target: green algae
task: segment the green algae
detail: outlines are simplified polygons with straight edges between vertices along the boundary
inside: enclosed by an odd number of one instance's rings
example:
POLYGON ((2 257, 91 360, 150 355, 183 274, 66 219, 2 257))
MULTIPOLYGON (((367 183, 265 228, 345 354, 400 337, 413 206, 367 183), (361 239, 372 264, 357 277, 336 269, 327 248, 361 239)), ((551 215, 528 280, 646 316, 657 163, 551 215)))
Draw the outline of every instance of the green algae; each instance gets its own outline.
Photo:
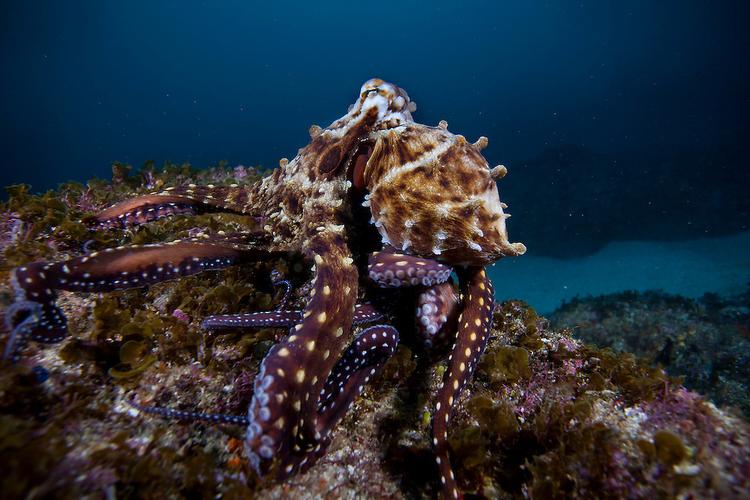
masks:
POLYGON ((652 401, 666 386, 677 381, 664 373, 661 369, 651 366, 645 361, 629 353, 616 353, 607 349, 598 349, 591 347, 587 347, 588 353, 598 362, 591 374, 591 390, 599 390, 608 384, 619 387, 624 398, 629 402, 642 401, 652 401))
POLYGON ((531 371, 529 365, 529 352, 525 349, 520 347, 506 346, 494 346, 486 351, 479 363, 481 371, 487 379, 491 387, 496 389, 508 383, 514 383, 522 379, 528 379, 531 375, 531 371))
POLYGON ((688 452, 679 436, 667 430, 660 430, 654 434, 654 456, 662 463, 669 466, 677 465, 688 457, 688 452))
POLYGON ((466 406, 467 411, 474 417, 485 435, 490 436, 495 440, 499 441, 503 441, 517 434, 520 430, 520 426, 511 404, 505 400, 495 400, 487 394, 478 394, 467 401, 466 406))
POLYGON ((109 375, 116 379, 126 379, 136 376, 144 371, 157 360, 156 356, 149 352, 146 342, 142 341, 129 340, 120 345, 120 363, 108 370, 109 375))
MULTIPOLYGON (((297 284, 304 284, 310 274, 299 261, 282 260, 196 276, 137 290, 116 292, 99 297, 70 294, 71 326, 71 340, 43 351, 60 360, 51 366, 51 379, 41 389, 28 368, 17 367, 0 374, 0 455, 5 476, 0 486, 9 497, 57 495, 73 497, 107 495, 126 497, 209 497, 240 498, 260 494, 245 460, 237 473, 226 467, 225 432, 202 425, 185 425, 122 413, 122 388, 136 388, 145 401, 187 410, 243 412, 247 408, 258 364, 280 332, 268 329, 245 333, 231 330, 206 336, 197 327, 205 315, 270 309, 275 295, 253 285, 271 268, 278 268, 297 284), (184 323, 171 315, 178 308, 188 319, 184 323)), ((449 434, 452 462, 463 490, 490 497, 616 497, 628 494, 668 498, 683 492, 711 493, 734 490, 721 479, 744 469, 736 450, 745 453, 745 432, 739 424, 730 440, 721 430, 722 422, 704 409, 657 411, 651 407, 674 396, 677 382, 633 356, 586 346, 576 349, 557 347, 568 335, 549 329, 547 322, 521 301, 510 301, 497 308, 492 340, 463 401, 458 404, 449 434), (628 438, 607 415, 621 415, 625 406, 649 413, 636 438, 628 438), (690 458, 701 459, 701 477, 690 482, 671 469, 690 458), (694 421, 700 432, 677 435, 666 430, 694 421), (724 441, 708 441, 707 434, 724 441)), ((347 493, 353 485, 345 483, 337 489, 322 483, 320 471, 329 466, 341 475, 358 455, 397 440, 389 434, 411 437, 389 447, 385 465, 379 452, 367 471, 392 466, 390 477, 401 478, 414 498, 435 493, 436 473, 427 466, 435 461, 430 450, 427 371, 435 381, 442 379, 444 364, 431 371, 419 366, 421 354, 402 344, 358 403, 346 430, 334 443, 321 468, 278 487, 282 495, 347 493), (373 440, 365 423, 373 414, 386 413, 391 420, 373 440), (389 407, 385 396, 394 394, 397 407, 389 407)), ((64 185, 55 196, 30 194, 29 188, 17 188, 12 197, 14 210, 28 204, 24 217, 39 217, 19 239, 4 248, 7 265, 80 253, 82 244, 91 239, 96 248, 139 242, 148 243, 185 237, 194 226, 214 235, 253 228, 255 222, 239 216, 174 217, 131 231, 86 232, 78 219, 108 204, 201 175, 187 165, 173 165, 157 172, 152 164, 139 173, 120 164, 116 184, 95 180, 85 185, 64 185), (153 177, 153 187, 143 186, 144 171, 153 177)), ((237 437, 243 429, 222 430, 237 437)))

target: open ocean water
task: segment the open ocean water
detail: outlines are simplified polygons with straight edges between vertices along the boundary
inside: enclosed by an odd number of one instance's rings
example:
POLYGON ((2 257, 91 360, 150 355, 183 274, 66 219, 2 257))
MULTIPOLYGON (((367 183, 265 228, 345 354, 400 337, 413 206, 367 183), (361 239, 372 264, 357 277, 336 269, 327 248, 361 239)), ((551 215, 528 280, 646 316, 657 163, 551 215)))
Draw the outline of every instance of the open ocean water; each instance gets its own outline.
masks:
MULTIPOLYGON (((452 129, 472 140, 481 135, 489 137, 488 161, 507 165, 510 173, 499 185, 502 199, 510 204, 510 238, 528 246, 527 258, 584 258, 617 241, 689 241, 735 234, 748 230, 748 117, 750 113, 748 6, 744 1, 710 5, 704 2, 491 2, 449 3, 388 2, 377 4, 274 2, 260 6, 253 2, 164 2, 147 3, 77 2, 75 8, 61 2, 6 3, 0 16, 0 60, 4 69, 0 84, 0 150, 2 154, 0 184, 30 183, 36 191, 55 187, 59 182, 110 176, 110 163, 187 162, 203 168, 220 162, 271 167, 306 143, 309 124, 326 125, 345 111, 362 82, 377 75, 405 88, 419 107, 415 119, 430 125, 446 118, 452 129)), ((519 263, 524 272, 498 287, 501 298, 527 284, 557 279, 545 267, 519 263)), ((568 287, 584 294, 639 285, 626 279, 618 286, 614 276, 599 267, 601 275, 568 287)), ((551 283, 524 297, 542 310, 549 310, 562 297, 551 283)), ((698 289, 705 273, 691 273, 689 259, 684 267, 698 289)), ((635 245, 630 249, 650 257, 650 246, 635 245)), ((705 290, 714 290, 719 284, 706 277, 705 290)), ((657 285, 667 285, 674 275, 669 271, 657 285)), ((719 267, 725 251, 712 257, 719 267)), ((748 270, 738 266, 736 281, 748 270)))
MULTIPOLYGON (((505 329, 526 328, 524 335, 492 337, 490 353, 479 367, 480 396, 467 405, 461 425, 492 415, 482 428, 452 428, 451 451, 462 491, 490 498, 505 495, 608 497, 649 496, 750 497, 750 426, 750 168, 750 2, 689 0, 444 2, 65 1, 3 2, 0 8, 0 186, 30 184, 32 194, 57 189, 63 182, 113 178, 113 163, 144 167, 186 163, 201 169, 221 165, 242 173, 271 170, 309 143, 311 124, 326 126, 346 112, 364 82, 376 76, 404 88, 416 104, 415 121, 433 126, 446 119, 452 133, 490 139, 483 153, 491 166, 506 165, 509 174, 498 182, 501 200, 509 205, 508 239, 526 244, 526 255, 502 259, 489 270, 505 329), (582 351, 568 334, 590 344, 636 354, 643 364, 602 351, 582 351), (534 435, 561 414, 561 436, 534 435), (595 430, 604 425, 621 440, 614 446, 595 430), (568 408, 568 391, 582 404, 568 408), (703 396, 725 409, 700 405, 703 396), (545 413, 542 402, 563 405, 545 413), (549 322, 512 300, 525 302, 549 322)), ((231 291, 205 295, 210 285, 194 286, 178 307, 169 301, 185 290, 143 304, 133 295, 64 298, 80 336, 62 347, 32 348, 33 358, 20 363, 28 372, 0 372, 0 468, 8 471, 0 498, 155 496, 147 487, 172 496, 320 495, 365 497, 432 496, 439 488, 435 469, 403 474, 404 465, 423 461, 430 442, 423 408, 402 393, 374 398, 424 415, 400 415, 375 432, 365 424, 348 427, 359 459, 326 462, 335 472, 284 484, 282 491, 259 490, 238 450, 242 439, 206 436, 192 462, 169 450, 189 448, 179 431, 166 437, 125 419, 139 414, 122 396, 139 387, 160 388, 160 402, 185 410, 212 411, 206 400, 176 403, 165 395, 173 386, 231 393, 220 411, 244 412, 259 399, 245 373, 232 372, 253 348, 238 354, 219 342, 217 367, 227 362, 233 368, 204 375, 206 346, 187 334, 178 348, 168 344, 206 313, 204 305, 238 302, 260 308, 257 297, 230 279, 231 291), (409 438, 385 446, 383 437, 416 422, 424 422, 409 438), (88 414, 70 413, 60 405, 79 400, 88 414), (155 333, 173 323, 167 341, 155 333), (128 429, 112 437, 112 421, 128 429), (156 308, 168 319, 150 319, 156 308), (142 464, 157 455, 159 467, 142 464)), ((33 258, 70 258, 98 243, 65 245, 77 226, 50 227, 48 241, 25 237, 54 210, 34 212, 34 221, 25 221, 1 193, 2 276, 33 258)), ((5 278, 0 286, 6 345, 38 311, 12 304, 16 296, 5 278)), ((399 351, 386 371, 396 384, 427 371, 416 347, 399 351)), ((383 410, 365 397, 362 415, 383 410)), ((79 208, 97 197, 80 196, 79 208)))

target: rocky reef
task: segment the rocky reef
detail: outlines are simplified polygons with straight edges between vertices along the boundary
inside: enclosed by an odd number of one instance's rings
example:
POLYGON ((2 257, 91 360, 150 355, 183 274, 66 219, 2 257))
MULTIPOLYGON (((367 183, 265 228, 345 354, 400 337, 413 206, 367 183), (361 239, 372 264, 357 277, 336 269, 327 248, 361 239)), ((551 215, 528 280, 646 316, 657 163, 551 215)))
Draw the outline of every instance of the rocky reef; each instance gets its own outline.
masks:
POLYGON ((658 292, 631 292, 576 299, 566 304, 549 316, 555 328, 574 328, 574 336, 588 343, 622 352, 631 352, 655 365, 661 365, 671 376, 680 377, 687 388, 706 395, 716 404, 739 407, 747 419, 750 415, 750 286, 747 292, 733 297, 723 297, 713 294, 707 294, 697 300, 658 292))
MULTIPOLYGON (((244 414, 252 395, 253 378, 259 363, 280 332, 270 329, 205 335, 198 326, 205 315, 271 309, 277 291, 267 282, 271 264, 259 263, 103 296, 62 292, 58 301, 69 317, 70 338, 50 347, 31 344, 20 363, 0 369, 0 490, 5 498, 78 497, 204 497, 243 498, 257 493, 270 498, 405 498, 435 496, 438 473, 430 447, 430 409, 445 368, 445 353, 424 351, 405 325, 400 325, 403 341, 376 381, 367 387, 333 435, 329 451, 311 470, 281 483, 258 480, 243 455, 243 427, 167 420, 137 412, 128 400, 186 411, 244 414)), ((486 498, 651 497, 738 497, 750 495, 750 426, 742 417, 717 407, 644 358, 582 343, 566 328, 554 327, 522 302, 512 301, 496 305, 490 343, 455 413, 449 435, 452 461, 462 490, 486 498)), ((134 175, 125 165, 115 165, 113 180, 64 185, 56 191, 34 196, 25 185, 12 187, 0 213, 0 304, 5 308, 14 301, 8 278, 10 268, 37 259, 53 260, 102 247, 166 240, 200 230, 232 232, 238 224, 253 224, 237 215, 202 215, 161 220, 132 232, 125 230, 92 233, 79 220, 122 197, 180 183, 248 183, 258 178, 258 170, 220 167, 199 172, 187 166, 147 167, 134 175)), ((281 262, 294 284, 305 283, 310 271, 300 261, 281 262)), ((633 335, 649 336, 647 325, 633 323, 633 335)), ((295 290, 292 302, 305 296, 306 290, 295 290)))

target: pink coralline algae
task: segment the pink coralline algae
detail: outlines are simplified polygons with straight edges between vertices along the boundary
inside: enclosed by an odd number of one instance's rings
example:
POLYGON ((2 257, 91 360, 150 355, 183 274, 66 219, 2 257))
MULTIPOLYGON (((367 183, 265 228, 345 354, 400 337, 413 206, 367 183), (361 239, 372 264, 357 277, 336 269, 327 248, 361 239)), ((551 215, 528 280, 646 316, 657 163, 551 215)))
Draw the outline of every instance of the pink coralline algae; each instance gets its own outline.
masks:
POLYGON ((233 173, 234 177, 235 178, 239 180, 244 179, 250 174, 249 169, 246 167, 242 165, 237 165, 239 166, 234 167, 233 173))
POLYGON ((190 319, 188 315, 180 309, 175 309, 172 314, 172 316, 176 318, 179 321, 183 323, 189 323, 190 319))

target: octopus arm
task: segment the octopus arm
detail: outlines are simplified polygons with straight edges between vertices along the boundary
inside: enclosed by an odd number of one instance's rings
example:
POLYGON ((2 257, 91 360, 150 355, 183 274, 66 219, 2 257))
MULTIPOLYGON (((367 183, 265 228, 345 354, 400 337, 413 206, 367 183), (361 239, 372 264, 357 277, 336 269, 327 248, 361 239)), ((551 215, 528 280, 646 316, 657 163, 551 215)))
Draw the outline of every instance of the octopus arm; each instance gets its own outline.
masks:
POLYGON ((361 332, 336 365, 321 392, 317 422, 320 439, 304 453, 291 455, 290 465, 294 471, 302 472, 309 468, 325 453, 330 442, 330 432, 347 413, 355 399, 362 391, 364 386, 382 367, 395 351, 399 336, 395 328, 387 325, 376 325, 361 332))
POLYGON ((363 330, 356 338, 336 365, 320 394, 318 426, 318 431, 322 434, 328 434, 344 416, 357 396, 361 393, 364 387, 394 353, 399 341, 399 333, 394 327, 387 325, 376 325, 363 330))
POLYGON ((424 289, 417 295, 416 322, 416 330, 426 347, 440 346, 447 345, 456 329, 457 317, 460 312, 460 301, 453 284, 450 280, 424 289))
MULTIPOLYGON (((209 330, 230 329, 279 328, 290 328, 303 320, 303 310, 275 310, 251 313, 223 315, 218 315, 206 317, 201 324, 202 328, 209 330)), ((378 311, 370 304, 356 304, 352 324, 357 325, 374 322, 383 318, 383 314, 378 311)))
POLYGON ((164 218, 177 215, 194 215, 205 211, 206 207, 195 200, 184 196, 170 195, 147 195, 129 199, 115 204, 105 209, 96 215, 85 218, 84 222, 96 228, 103 229, 127 228, 154 221, 164 218))
POLYGON ((159 194, 167 196, 183 196, 211 210, 227 211, 246 214, 252 213, 251 207, 254 196, 251 188, 241 187, 236 185, 224 186, 209 185, 191 185, 168 188, 159 194))
POLYGON ((195 215, 201 213, 220 211, 226 211, 240 213, 246 213, 250 197, 246 189, 235 186, 194 186, 169 188, 160 194, 151 194, 128 199, 113 205, 93 216, 87 218, 83 221, 100 229, 127 228, 169 217, 179 215, 195 215))
POLYGON ((201 327, 206 330, 237 329, 276 328, 291 327, 302 320, 302 311, 296 310, 275 310, 250 313, 207 316, 201 323, 201 327))
POLYGON ((441 477, 443 498, 458 498, 458 489, 449 459, 447 435, 448 423, 454 407, 463 388, 471 378, 488 339, 494 301, 492 285, 483 267, 468 268, 462 278, 465 299, 463 311, 458 319, 458 328, 448 367, 437 395, 437 401, 432 423, 433 443, 441 477))
POLYGON ((368 272, 370 279, 382 288, 395 288, 409 286, 430 286, 447 281, 451 274, 452 268, 434 260, 408 255, 382 251, 371 254, 368 259, 368 272))
POLYGON ((116 249, 109 249, 60 262, 35 262, 12 270, 11 279, 16 292, 16 301, 38 304, 19 322, 11 326, 18 327, 24 324, 20 334, 40 342, 60 342, 67 333, 67 319, 56 303, 58 290, 82 292, 104 292, 138 287, 199 273, 206 270, 221 269, 248 260, 257 260, 272 254, 248 246, 232 243, 178 241, 168 244, 121 247, 116 249), (33 316, 33 322, 25 321, 33 316))
POLYGON ((346 344, 354 312, 358 276, 344 239, 339 234, 323 232, 316 235, 306 246, 315 264, 315 274, 312 295, 305 309, 302 320, 290 330, 290 335, 271 349, 262 363, 254 385, 254 395, 250 405, 247 438, 249 460, 259 474, 264 475, 277 463, 277 476, 283 478, 293 473, 310 461, 326 436, 318 431, 317 424, 319 396, 346 344))
MULTIPOLYGON (((21 354, 29 339, 33 337, 38 324, 45 312, 41 304, 35 302, 22 300, 16 302, 7 308, 4 312, 5 325, 6 329, 9 333, 2 356, 2 362, 9 361, 15 363, 19 361, 21 354)), ((53 342, 44 336, 39 336, 39 340, 43 342, 53 342)), ((65 331, 66 323, 63 322, 63 336, 65 331)), ((45 313, 50 315, 50 310, 45 313)), ((64 316, 61 317, 64 321, 64 316)))
POLYGON ((143 405, 131 400, 126 400, 127 404, 141 412, 165 418, 183 420, 192 422, 197 421, 202 421, 210 423, 219 424, 248 425, 248 418, 244 415, 234 415, 211 413, 184 411, 161 407, 143 405))

